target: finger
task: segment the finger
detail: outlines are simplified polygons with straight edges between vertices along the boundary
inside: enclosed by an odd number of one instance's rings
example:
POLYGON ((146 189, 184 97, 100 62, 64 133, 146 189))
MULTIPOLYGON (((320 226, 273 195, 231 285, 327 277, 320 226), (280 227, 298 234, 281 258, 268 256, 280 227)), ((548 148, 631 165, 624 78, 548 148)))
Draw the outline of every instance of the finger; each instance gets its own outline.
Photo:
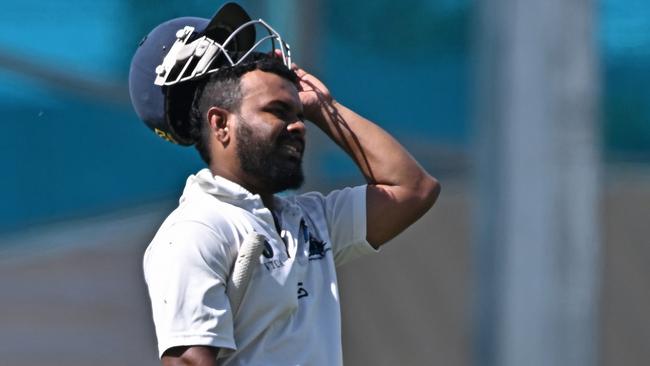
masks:
POLYGON ((292 68, 291 69, 295 72, 297 76, 302 77, 307 74, 303 69, 299 68, 296 64, 292 64, 292 68))

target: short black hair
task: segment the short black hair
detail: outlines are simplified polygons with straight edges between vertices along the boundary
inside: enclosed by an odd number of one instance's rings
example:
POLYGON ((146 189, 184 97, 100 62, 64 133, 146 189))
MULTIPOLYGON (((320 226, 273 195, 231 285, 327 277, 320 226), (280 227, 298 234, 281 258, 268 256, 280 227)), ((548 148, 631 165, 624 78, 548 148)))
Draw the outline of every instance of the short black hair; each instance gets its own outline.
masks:
POLYGON ((194 81, 184 86, 184 91, 180 89, 171 94, 186 94, 193 91, 192 103, 187 117, 180 119, 173 119, 183 124, 179 128, 192 140, 203 161, 209 165, 211 161, 208 144, 210 133, 209 125, 205 119, 207 111, 211 106, 218 106, 231 112, 238 112, 241 105, 242 97, 240 82, 242 75, 255 70, 259 70, 272 73, 284 78, 298 86, 298 78, 294 71, 288 68, 279 57, 263 53, 255 52, 248 56, 245 62, 235 66, 222 68, 202 79, 194 81))

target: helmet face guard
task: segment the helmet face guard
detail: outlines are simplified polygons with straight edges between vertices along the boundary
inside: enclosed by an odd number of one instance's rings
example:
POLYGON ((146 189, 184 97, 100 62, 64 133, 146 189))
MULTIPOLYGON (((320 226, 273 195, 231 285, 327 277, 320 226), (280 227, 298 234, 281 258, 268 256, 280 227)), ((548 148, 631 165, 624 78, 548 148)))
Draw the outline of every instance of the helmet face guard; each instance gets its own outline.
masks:
POLYGON ((195 79, 218 70, 223 67, 230 67, 235 66, 245 61, 249 55, 255 51, 262 52, 274 52, 279 51, 278 56, 287 68, 291 67, 290 45, 283 41, 279 33, 261 19, 247 21, 231 33, 221 44, 207 35, 192 40, 196 33, 194 27, 186 26, 176 32, 176 40, 164 58, 161 64, 155 68, 156 77, 153 84, 161 86, 168 86, 195 79), (254 36, 256 28, 264 31, 265 35, 253 42, 248 49, 239 50, 236 40, 238 35, 243 32, 251 32, 254 36))

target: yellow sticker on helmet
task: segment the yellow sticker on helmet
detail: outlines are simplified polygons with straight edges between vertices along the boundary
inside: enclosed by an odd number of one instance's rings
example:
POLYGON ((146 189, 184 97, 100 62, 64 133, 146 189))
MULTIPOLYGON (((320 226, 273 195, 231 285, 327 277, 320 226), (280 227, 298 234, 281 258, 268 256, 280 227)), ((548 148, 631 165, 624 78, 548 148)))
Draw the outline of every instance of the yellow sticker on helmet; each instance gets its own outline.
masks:
POLYGON ((154 128, 154 132, 160 137, 167 141, 174 143, 177 143, 170 133, 163 131, 157 128, 154 128))

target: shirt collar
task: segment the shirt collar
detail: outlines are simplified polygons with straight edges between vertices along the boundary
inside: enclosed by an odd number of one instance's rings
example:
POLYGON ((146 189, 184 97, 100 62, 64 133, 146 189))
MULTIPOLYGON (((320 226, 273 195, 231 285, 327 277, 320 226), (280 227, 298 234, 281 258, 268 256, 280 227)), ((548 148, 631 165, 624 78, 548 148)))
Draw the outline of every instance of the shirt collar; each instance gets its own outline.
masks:
MULTIPOLYGON (((190 175, 187 180, 186 185, 180 200, 182 202, 196 194, 207 193, 224 202, 238 206, 249 211, 253 211, 265 208, 260 196, 250 192, 240 185, 223 177, 217 175, 213 175, 209 169, 206 168, 201 170, 194 175, 190 175)), ((274 195, 274 204, 280 212, 288 205, 292 206, 288 201, 277 195, 274 195)))

